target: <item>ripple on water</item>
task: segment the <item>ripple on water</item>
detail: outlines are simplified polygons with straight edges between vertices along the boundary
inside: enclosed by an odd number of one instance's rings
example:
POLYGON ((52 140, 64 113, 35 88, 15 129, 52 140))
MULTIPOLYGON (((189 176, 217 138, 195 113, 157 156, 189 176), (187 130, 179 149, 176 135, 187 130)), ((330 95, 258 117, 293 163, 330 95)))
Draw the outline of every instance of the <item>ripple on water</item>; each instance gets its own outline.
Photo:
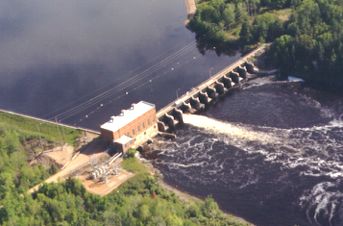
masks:
MULTIPOLYGON (((159 153, 159 161, 152 161, 165 176, 166 181, 190 192, 201 196, 212 195, 218 202, 222 208, 250 220, 258 225, 266 226, 285 225, 312 225, 339 226, 343 225, 342 195, 343 191, 342 183, 343 175, 343 121, 336 117, 335 111, 327 108, 321 103, 306 96, 297 86, 295 92, 284 83, 270 84, 252 87, 234 94, 223 101, 224 109, 222 113, 232 122, 226 122, 204 116, 190 115, 185 117, 185 122, 190 123, 177 132, 177 139, 172 142, 166 142, 162 139, 155 143, 153 148, 159 153), (273 119, 267 124, 263 123, 268 117, 273 119), (262 123, 256 123, 256 118, 262 119, 262 123), (294 109, 299 101, 300 109, 294 109), (298 120, 305 121, 298 126, 298 120), (268 114, 276 108, 276 113, 268 114), (251 96, 257 92, 257 97, 251 96), (286 109, 282 106, 287 103, 286 109), (235 111, 236 106, 240 112, 235 111)), ((223 120, 223 116, 210 109, 210 113, 223 120)))

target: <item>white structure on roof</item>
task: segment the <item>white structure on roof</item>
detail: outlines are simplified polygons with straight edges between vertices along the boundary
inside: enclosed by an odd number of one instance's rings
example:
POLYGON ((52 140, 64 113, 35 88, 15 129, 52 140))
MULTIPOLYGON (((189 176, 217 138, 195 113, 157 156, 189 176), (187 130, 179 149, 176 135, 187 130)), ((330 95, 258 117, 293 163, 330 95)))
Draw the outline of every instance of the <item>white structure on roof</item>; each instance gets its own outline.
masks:
POLYGON ((116 131, 124 127, 130 123, 131 122, 135 120, 140 116, 141 116, 155 108, 155 105, 144 101, 140 101, 140 102, 136 104, 132 104, 130 109, 126 110, 122 110, 119 116, 112 116, 110 120, 101 126, 101 129, 104 129, 110 131, 116 131))

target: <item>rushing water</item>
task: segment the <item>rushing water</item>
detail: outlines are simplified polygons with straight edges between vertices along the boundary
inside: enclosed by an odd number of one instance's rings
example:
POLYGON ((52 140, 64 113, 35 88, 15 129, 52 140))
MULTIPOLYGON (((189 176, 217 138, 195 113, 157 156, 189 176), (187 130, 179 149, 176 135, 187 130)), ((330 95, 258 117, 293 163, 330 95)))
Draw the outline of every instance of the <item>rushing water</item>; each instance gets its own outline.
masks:
MULTIPOLYGON (((97 129, 98 125, 123 108, 142 99, 153 102, 159 108, 238 58, 240 54, 230 57, 218 57, 212 52, 201 55, 197 49, 194 37, 184 26, 185 8, 183 0, 151 0, 147 1, 133 0, 119 1, 97 0, 63 0, 54 2, 41 0, 1 0, 0 8, 0 107, 7 109, 97 129)), ((201 196, 212 195, 225 210, 234 213, 262 226, 303 225, 343 225, 343 187, 342 174, 343 146, 342 99, 284 82, 275 82, 268 79, 257 79, 208 110, 205 116, 189 116, 185 118, 189 124, 177 132, 177 141, 158 140, 155 146, 158 158, 153 158, 153 163, 161 170, 168 182, 185 190, 201 196)))
POLYGON ((62 0, 58 1, 34 0, 1 0, 0 5, 0 107, 11 110, 82 126, 97 129, 99 124, 107 120, 110 115, 118 114, 122 108, 127 108, 134 102, 142 100, 153 102, 160 108, 222 68, 238 58, 239 54, 232 57, 219 57, 212 51, 203 56, 199 53, 192 33, 185 28, 186 13, 184 0, 127 0, 123 1, 93 0, 62 0))
POLYGON ((161 171, 167 182, 181 189, 200 196, 212 195, 223 209, 245 218, 258 225, 265 226, 322 225, 338 226, 343 225, 343 107, 343 99, 307 88, 295 83, 273 81, 269 78, 262 78, 250 82, 241 90, 233 93, 208 110, 204 115, 185 115, 186 126, 176 132, 177 136, 176 141, 169 141, 161 138, 156 141, 150 156, 154 165, 161 171))

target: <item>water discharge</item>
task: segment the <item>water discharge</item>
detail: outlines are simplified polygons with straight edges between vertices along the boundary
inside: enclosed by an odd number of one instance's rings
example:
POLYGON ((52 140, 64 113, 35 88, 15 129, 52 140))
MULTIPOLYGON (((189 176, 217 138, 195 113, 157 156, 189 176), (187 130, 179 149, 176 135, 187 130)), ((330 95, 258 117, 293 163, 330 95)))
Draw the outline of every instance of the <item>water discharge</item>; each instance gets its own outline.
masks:
POLYGON ((343 150, 343 143, 339 142, 343 140, 343 121, 334 121, 324 126, 315 126, 311 128, 280 129, 276 128, 260 127, 252 127, 235 125, 231 123, 225 122, 199 115, 185 115, 184 120, 187 124, 203 129, 211 133, 224 136, 219 136, 222 141, 229 145, 234 145, 250 153, 258 153, 264 156, 266 161, 270 161, 274 163, 279 163, 286 167, 290 168, 303 167, 302 174, 317 176, 327 175, 334 178, 339 177, 343 177, 343 164, 341 161, 341 153, 331 153, 331 148, 335 147, 339 150, 343 150), (253 141, 256 146, 251 146, 253 141), (317 155, 312 154, 317 151, 317 155))
POLYGON ((184 114, 184 123, 200 128, 211 131, 215 133, 228 135, 231 138, 238 141, 242 140, 249 141, 258 141, 262 143, 271 142, 276 142, 275 138, 266 133, 252 131, 242 126, 232 124, 232 123, 225 122, 204 116, 200 115, 184 114))
POLYGON ((254 84, 230 96, 213 108, 208 110, 204 115, 185 115, 186 126, 176 132, 177 137, 175 141, 170 141, 160 138, 155 142, 151 156, 147 156, 162 173, 166 181, 171 184, 194 194, 201 196, 212 195, 224 210, 234 213, 251 221, 257 225, 266 226, 312 225, 329 226, 343 226, 343 136, 342 103, 332 98, 328 98, 333 105, 328 104, 325 100, 316 98, 313 90, 286 83, 272 82, 263 82, 262 86, 254 84), (301 118, 304 121, 297 125, 301 118))

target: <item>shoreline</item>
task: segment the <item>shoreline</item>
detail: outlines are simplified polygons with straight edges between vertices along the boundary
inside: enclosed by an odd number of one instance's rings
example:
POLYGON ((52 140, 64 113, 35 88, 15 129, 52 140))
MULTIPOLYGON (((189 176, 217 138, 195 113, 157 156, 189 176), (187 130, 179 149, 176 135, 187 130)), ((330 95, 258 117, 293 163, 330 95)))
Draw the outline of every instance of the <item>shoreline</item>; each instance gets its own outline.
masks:
MULTIPOLYGON (((141 156, 140 155, 137 159, 147 168, 151 175, 157 176, 157 179, 160 186, 164 189, 170 192, 175 194, 179 199, 185 202, 203 202, 205 198, 199 197, 198 197, 171 185, 164 181, 163 176, 163 175, 158 169, 154 167, 150 161, 141 156)), ((242 221, 248 225, 251 226, 256 226, 256 225, 241 217, 235 215, 231 213, 224 210, 219 206, 220 210, 226 215, 230 216, 242 221)))
POLYGON ((163 180, 163 174, 156 168, 152 165, 150 161, 139 155, 138 160, 142 162, 146 168, 147 168, 151 175, 156 176, 157 176, 158 181, 161 186, 162 187, 167 190, 171 192, 176 194, 181 200, 186 201, 194 201, 198 202, 203 200, 184 191, 180 190, 179 189, 168 184, 163 180))
MULTIPOLYGON (((203 202, 204 200, 204 198, 198 197, 186 192, 179 189, 171 185, 166 183, 163 179, 164 178, 159 178, 158 181, 161 187, 165 189, 170 192, 174 193, 179 199, 185 202, 203 202)), ((217 202, 216 200, 217 205, 218 204, 220 211, 226 215, 233 217, 245 223, 250 226, 256 226, 256 225, 243 218, 233 214, 227 211, 223 210, 217 202)))

